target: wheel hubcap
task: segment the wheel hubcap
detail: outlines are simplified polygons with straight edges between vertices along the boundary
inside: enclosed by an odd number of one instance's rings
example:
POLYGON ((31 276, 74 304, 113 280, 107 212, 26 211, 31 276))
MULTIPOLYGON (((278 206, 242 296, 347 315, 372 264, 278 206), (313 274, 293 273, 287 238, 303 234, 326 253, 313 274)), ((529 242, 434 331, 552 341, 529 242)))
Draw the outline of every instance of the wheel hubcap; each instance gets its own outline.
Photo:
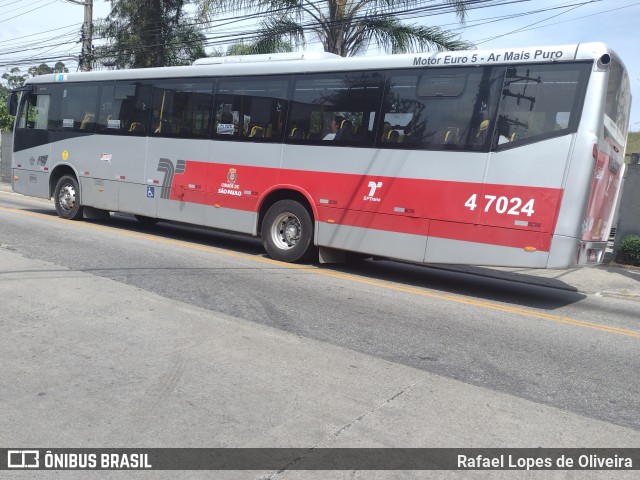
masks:
POLYGON ((66 211, 72 210, 75 204, 76 200, 76 193, 75 189, 73 185, 67 184, 62 187, 59 194, 58 198, 58 202, 61 208, 66 211))
POLYGON ((301 224, 299 219, 293 213, 283 213, 274 221, 271 234, 274 242, 280 249, 288 249, 294 247, 300 239, 301 233, 301 224))

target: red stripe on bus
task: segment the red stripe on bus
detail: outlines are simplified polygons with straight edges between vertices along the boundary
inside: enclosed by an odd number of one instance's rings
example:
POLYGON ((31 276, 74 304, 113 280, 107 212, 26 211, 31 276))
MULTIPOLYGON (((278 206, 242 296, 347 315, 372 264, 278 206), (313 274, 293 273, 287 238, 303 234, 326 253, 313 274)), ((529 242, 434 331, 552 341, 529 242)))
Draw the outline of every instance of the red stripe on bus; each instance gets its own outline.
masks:
POLYGON ((287 188, 296 190, 306 195, 315 207, 318 221, 374 229, 522 248, 533 247, 542 251, 548 251, 555 226, 563 191, 559 189, 537 187, 429 180, 424 179, 277 169, 187 161, 184 171, 174 175, 170 198, 179 201, 219 206, 226 208, 256 212, 267 194, 277 189, 287 188), (247 191, 258 192, 259 196, 245 195, 247 191), (330 207, 319 200, 331 199, 330 207))

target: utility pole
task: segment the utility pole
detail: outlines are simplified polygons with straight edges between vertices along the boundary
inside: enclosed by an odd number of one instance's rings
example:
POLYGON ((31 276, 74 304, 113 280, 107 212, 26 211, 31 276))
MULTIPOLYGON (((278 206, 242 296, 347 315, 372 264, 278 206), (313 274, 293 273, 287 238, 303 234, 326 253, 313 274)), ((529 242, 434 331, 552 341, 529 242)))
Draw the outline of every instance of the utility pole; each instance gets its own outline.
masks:
POLYGON ((91 71, 93 58, 92 51, 92 43, 93 25, 92 21, 93 13, 93 0, 85 0, 84 5, 84 13, 83 36, 81 71, 91 71))
POLYGON ((82 51, 79 60, 80 71, 91 71, 93 57, 92 52, 92 43, 93 25, 92 21, 93 13, 93 0, 84 0, 84 2, 77 0, 67 0, 68 2, 84 6, 84 20, 81 37, 82 43, 82 51))
POLYGON ((93 39, 93 0, 85 0, 84 5, 84 42, 82 42, 82 52, 84 61, 82 71, 87 72, 91 71, 91 65, 93 62, 93 47, 91 43, 93 39))

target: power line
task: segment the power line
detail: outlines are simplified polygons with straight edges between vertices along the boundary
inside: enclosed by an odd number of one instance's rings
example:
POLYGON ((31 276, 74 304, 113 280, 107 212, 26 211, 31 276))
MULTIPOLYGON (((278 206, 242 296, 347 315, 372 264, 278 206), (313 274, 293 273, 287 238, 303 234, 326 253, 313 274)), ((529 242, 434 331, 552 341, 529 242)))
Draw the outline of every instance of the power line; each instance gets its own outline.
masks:
MULTIPOLYGON (((215 33, 209 33, 205 38, 205 46, 210 47, 228 44, 240 41, 254 41, 260 37, 254 25, 242 30, 230 27, 244 21, 259 19, 278 12, 280 10, 271 10, 266 12, 251 12, 243 15, 232 17, 225 17, 212 22, 202 22, 193 17, 180 25, 200 27, 198 31, 202 33, 213 27, 215 33)), ((506 33, 491 38, 499 38, 523 31, 533 30, 580 19, 638 5, 640 2, 625 6, 606 10, 596 13, 547 25, 540 24, 576 9, 581 6, 602 1, 592 0, 575 3, 568 3, 550 6, 546 8, 475 20, 466 26, 450 29, 454 31, 462 31, 483 25, 489 22, 495 23, 512 19, 561 9, 565 11, 506 33)), ((53 49, 66 47, 75 48, 77 42, 70 39, 73 34, 69 32, 60 36, 43 39, 38 48, 47 50, 26 59, 0 61, 0 66, 31 64, 36 61, 52 61, 53 56, 44 56, 53 49), (68 42, 60 41, 69 38, 68 42)), ((442 5, 435 6, 421 3, 415 7, 401 11, 396 16, 404 19, 423 18, 425 13, 435 16, 453 12, 452 6, 442 5)), ((509 2, 497 2, 497 0, 473 0, 469 2, 469 10, 485 8, 523 3, 531 0, 513 0, 509 2)), ((9 45, 10 51, 0 49, 0 55, 22 53, 33 49, 33 43, 25 44, 9 45), (19 48, 24 45, 24 49, 19 48)), ((60 59, 76 61, 77 57, 67 52, 59 53, 60 59)), ((302 25, 305 32, 309 32, 317 24, 307 21, 302 25)), ((314 39, 305 43, 309 45, 319 44, 318 40, 314 39)), ((481 39, 477 44, 486 43, 490 39, 481 39)), ((67 27, 62 27, 41 33, 56 31, 67 27)), ((33 35, 27 35, 16 39, 28 38, 33 35)), ((96 37, 99 39, 107 40, 107 37, 96 37)), ((153 32, 157 29, 148 29, 148 32, 153 32)), ((152 48, 156 45, 149 45, 145 48, 152 48)), ((372 42, 371 46, 377 45, 376 41, 372 42)), ((453 24, 444 24, 445 27, 453 24)))
MULTIPOLYGON (((551 16, 539 21, 530 24, 524 27, 507 32, 508 33, 498 35, 476 42, 477 45, 484 43, 515 33, 522 31, 527 28, 537 25, 546 21, 552 19, 581 7, 585 5, 594 2, 592 1, 576 5, 569 9, 551 16)), ((598 1, 600 0, 593 0, 598 1)))
MULTIPOLYGON (((21 13, 12 17, 2 20, 0 20, 0 24, 5 22, 30 13, 45 7, 54 3, 58 0, 54 0, 44 5, 37 7, 34 8, 26 12, 21 13)), ((47 1, 45 0, 39 0, 42 1, 47 1)), ((35 2, 38 3, 40 2, 35 2)))

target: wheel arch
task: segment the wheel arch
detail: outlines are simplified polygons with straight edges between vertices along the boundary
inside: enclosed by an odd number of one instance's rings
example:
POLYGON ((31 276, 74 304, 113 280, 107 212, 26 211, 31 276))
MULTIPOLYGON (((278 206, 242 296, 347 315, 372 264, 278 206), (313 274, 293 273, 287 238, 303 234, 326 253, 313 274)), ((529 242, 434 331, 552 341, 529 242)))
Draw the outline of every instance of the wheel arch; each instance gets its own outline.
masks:
POLYGON ((53 197, 54 191, 58 182, 63 176, 68 175, 74 176, 78 184, 78 188, 80 189, 80 194, 82 199, 82 188, 79 176, 76 171, 73 167, 67 164, 59 164, 52 170, 49 179, 49 198, 53 197))
POLYGON ((266 194, 262 200, 258 209, 258 214, 256 230, 257 235, 261 235, 262 223, 267 212, 272 205, 281 200, 295 200, 308 210, 312 220, 314 222, 317 217, 317 212, 309 194, 290 186, 280 186, 273 189, 266 194))

